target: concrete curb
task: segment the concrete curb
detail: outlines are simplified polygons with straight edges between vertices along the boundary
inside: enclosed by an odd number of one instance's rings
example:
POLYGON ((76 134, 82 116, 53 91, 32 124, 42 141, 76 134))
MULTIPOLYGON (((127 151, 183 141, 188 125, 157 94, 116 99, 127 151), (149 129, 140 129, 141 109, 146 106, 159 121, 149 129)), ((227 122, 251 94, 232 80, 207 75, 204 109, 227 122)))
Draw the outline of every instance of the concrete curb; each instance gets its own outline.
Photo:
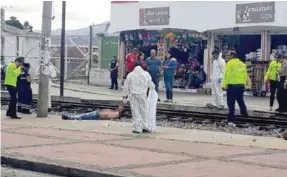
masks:
POLYGON ((1 164, 4 165, 10 166, 14 168, 22 169, 30 171, 38 172, 43 173, 54 175, 62 176, 77 177, 123 177, 125 176, 106 173, 107 172, 94 171, 82 169, 71 167, 54 164, 51 164, 43 162, 39 162, 11 157, 5 156, 1 156, 1 164))

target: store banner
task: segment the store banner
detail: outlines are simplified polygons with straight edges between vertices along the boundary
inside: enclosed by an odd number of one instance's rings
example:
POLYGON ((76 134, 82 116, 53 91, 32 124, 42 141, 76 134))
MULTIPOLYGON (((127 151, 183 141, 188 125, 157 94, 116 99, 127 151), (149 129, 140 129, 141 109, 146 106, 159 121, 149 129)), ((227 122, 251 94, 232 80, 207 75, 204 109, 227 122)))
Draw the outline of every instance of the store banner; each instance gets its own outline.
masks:
POLYGON ((257 3, 238 4, 236 6, 236 24, 253 23, 263 23, 274 22, 275 20, 275 2, 255 2, 257 3))
POLYGON ((169 11, 169 7, 159 7, 157 8, 141 8, 139 12, 139 25, 142 26, 152 26, 165 25, 169 25, 170 16, 169 11))

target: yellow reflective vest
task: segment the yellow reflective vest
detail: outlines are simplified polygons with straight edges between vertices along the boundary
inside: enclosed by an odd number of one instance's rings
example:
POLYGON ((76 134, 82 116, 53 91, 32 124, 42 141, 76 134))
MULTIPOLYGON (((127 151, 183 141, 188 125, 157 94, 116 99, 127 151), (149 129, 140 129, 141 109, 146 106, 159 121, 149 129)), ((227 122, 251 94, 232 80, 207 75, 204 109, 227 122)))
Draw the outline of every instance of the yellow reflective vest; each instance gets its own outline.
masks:
POLYGON ((222 88, 227 88, 228 85, 246 85, 248 77, 248 75, 245 63, 243 63, 240 59, 236 58, 233 58, 228 61, 225 67, 225 71, 222 83, 222 88))
POLYGON ((6 68, 5 76, 4 85, 12 86, 16 87, 18 77, 21 73, 22 72, 20 67, 17 67, 15 63, 13 62, 11 62, 11 64, 10 62, 6 68))
POLYGON ((281 63, 278 61, 274 60, 270 62, 269 66, 264 78, 266 80, 270 80, 277 81, 278 79, 278 72, 281 67, 281 63))

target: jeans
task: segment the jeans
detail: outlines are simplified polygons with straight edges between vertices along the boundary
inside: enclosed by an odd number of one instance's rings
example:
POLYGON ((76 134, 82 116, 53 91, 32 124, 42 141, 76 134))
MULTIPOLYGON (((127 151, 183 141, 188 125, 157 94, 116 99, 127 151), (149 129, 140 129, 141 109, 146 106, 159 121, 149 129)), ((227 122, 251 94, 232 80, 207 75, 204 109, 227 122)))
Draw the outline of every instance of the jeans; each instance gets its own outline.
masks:
POLYGON ((166 97, 168 100, 172 100, 173 98, 173 76, 164 76, 164 80, 166 92, 166 97))
POLYGON ((153 83, 154 83, 156 92, 158 93, 159 89, 158 91, 159 81, 159 77, 157 73, 150 73, 153 83))
POLYGON ((17 99, 17 91, 16 87, 12 86, 6 85, 6 87, 9 93, 10 97, 10 102, 9 107, 7 111, 7 114, 12 116, 16 116, 17 110, 16 111, 17 99))
POLYGON ((62 117, 62 118, 72 120, 99 120, 100 118, 99 113, 97 111, 93 111, 93 112, 86 113, 75 115, 67 115, 63 114, 62 117))
POLYGON ((247 109, 244 100, 244 91, 245 89, 243 85, 241 86, 235 86, 229 85, 227 91, 227 104, 229 109, 228 118, 228 122, 234 122, 235 118, 235 102, 236 100, 239 106, 241 115, 246 116, 248 116, 247 109))

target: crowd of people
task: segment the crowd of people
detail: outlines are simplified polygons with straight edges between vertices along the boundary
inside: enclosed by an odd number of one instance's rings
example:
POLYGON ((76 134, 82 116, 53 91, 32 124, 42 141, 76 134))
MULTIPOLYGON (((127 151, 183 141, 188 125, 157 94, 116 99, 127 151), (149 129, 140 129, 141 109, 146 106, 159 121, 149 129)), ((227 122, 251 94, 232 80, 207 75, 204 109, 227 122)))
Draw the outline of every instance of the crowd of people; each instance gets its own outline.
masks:
MULTIPOLYGON (((164 60, 162 62, 158 57, 155 49, 150 49, 150 56, 146 58, 145 53, 141 52, 136 48, 134 48, 131 53, 127 54, 125 61, 125 79, 129 73, 133 71, 136 65, 140 65, 143 69, 149 73, 155 86, 155 90, 158 92, 159 83, 161 74, 163 75, 163 79, 166 90, 166 98, 165 102, 172 102, 173 98, 173 93, 172 91, 174 87, 180 88, 200 88, 206 80, 206 75, 202 67, 196 59, 187 61, 189 63, 184 64, 177 62, 177 59, 173 55, 171 50, 166 51, 164 60)), ((116 57, 114 57, 110 64, 109 70, 110 70, 111 85, 110 89, 118 89, 117 76, 118 78, 118 61, 116 57)))
MULTIPOLYGON (((151 117, 155 120, 156 104, 158 100, 158 94, 159 77, 162 73, 165 86, 166 96, 165 102, 173 102, 173 83, 176 79, 177 75, 181 68, 176 59, 168 49, 166 52, 163 62, 158 58, 154 49, 150 50, 150 57, 146 58, 144 53, 140 52, 135 48, 132 53, 126 56, 126 75, 123 89, 124 97, 124 103, 130 101, 134 127, 133 133, 152 132, 151 117)), ((228 117, 228 124, 234 126, 235 116, 235 101, 239 106, 241 115, 248 117, 247 107, 244 101, 244 93, 248 80, 248 75, 245 63, 237 57, 236 51, 229 51, 224 57, 219 50, 214 50, 212 54, 213 59, 211 79, 212 89, 212 95, 213 99, 209 106, 221 109, 225 107, 225 102, 229 110, 228 117), (223 91, 225 90, 227 93, 225 101, 223 91)), ((32 103, 32 92, 31 85, 32 79, 30 73, 30 63, 25 63, 23 57, 16 58, 14 62, 10 62, 7 66, 3 61, 1 56, 1 72, 4 84, 10 95, 10 103, 6 115, 14 119, 20 118, 17 114, 17 107, 19 112, 26 113, 30 113, 30 107, 32 103)), ((270 103, 270 110, 272 110, 276 93, 279 106, 275 111, 282 112, 287 112, 287 59, 278 52, 275 59, 271 61, 268 69, 265 75, 265 81, 270 83, 271 90, 270 103)), ((85 120, 95 119, 105 119, 113 117, 119 117, 123 109, 122 104, 117 111, 106 110, 87 114, 79 116, 64 116, 63 119, 76 119, 83 116, 85 120)), ((114 57, 110 64, 111 89, 118 89, 118 84, 117 80, 118 74, 118 65, 117 57, 114 57)), ((50 64, 48 68, 50 78, 56 77, 56 72, 50 64)), ((49 95, 49 107, 51 107, 51 101, 49 95)))
MULTIPOLYGON (((130 97, 132 112, 134 119, 134 132, 148 131, 145 121, 147 106, 147 89, 153 89, 158 92, 159 75, 163 70, 163 80, 165 85, 166 97, 167 98, 165 102, 173 102, 173 83, 177 78, 180 72, 185 73, 184 66, 178 65, 177 59, 173 57, 170 51, 166 51, 165 58, 163 62, 156 57, 156 50, 150 50, 150 57, 145 59, 145 55, 136 49, 134 49, 132 53, 127 55, 126 60, 126 78, 124 86, 124 94, 126 98, 130 97)), ((228 124, 234 126, 235 116, 235 102, 237 102, 242 116, 248 117, 248 113, 246 105, 244 101, 244 95, 245 89, 249 82, 249 77, 247 71, 246 65, 242 60, 238 58, 235 50, 231 50, 223 56, 219 50, 216 50, 212 53, 213 61, 211 78, 213 102, 206 105, 220 109, 225 107, 226 103, 229 110, 228 117, 228 124), (224 99, 224 90, 226 90, 226 102, 224 99)), ((271 88, 270 105, 272 111, 275 93, 277 89, 277 97, 279 108, 275 111, 282 112, 287 112, 287 82, 286 78, 287 74, 287 60, 282 55, 278 54, 275 60, 271 61, 269 68, 265 76, 266 82, 270 82, 271 88)), ((186 73, 190 73, 189 78, 189 82, 193 81, 194 73, 201 71, 190 70, 186 73)))
MULTIPOLYGON (((9 92, 10 97, 10 101, 8 109, 5 115, 14 119, 22 119, 16 113, 19 112, 26 114, 31 114, 31 108, 33 96, 32 91, 31 85, 32 81, 30 70, 30 64, 27 62, 25 62, 25 58, 21 57, 17 57, 14 61, 6 65, 2 56, 1 59, 1 86, 9 92)), ((48 74, 50 78, 56 77, 56 72, 54 68, 49 64, 48 70, 48 74)), ((49 106, 48 111, 52 110, 51 109, 51 98, 50 91, 51 85, 49 87, 49 98, 48 102, 49 106)), ((36 71, 36 75, 40 74, 39 73, 39 67, 36 71)), ((51 79, 49 83, 51 84, 51 79)))

